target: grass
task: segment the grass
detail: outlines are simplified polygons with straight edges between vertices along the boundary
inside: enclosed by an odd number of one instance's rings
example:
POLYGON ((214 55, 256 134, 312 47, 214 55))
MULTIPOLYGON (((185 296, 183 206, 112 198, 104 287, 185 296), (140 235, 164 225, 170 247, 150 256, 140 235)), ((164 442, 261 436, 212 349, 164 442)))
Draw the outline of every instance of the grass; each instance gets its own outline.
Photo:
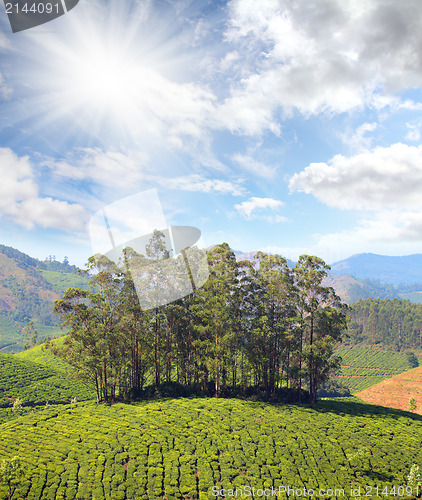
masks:
MULTIPOLYGON (((153 401, 134 404, 98 405, 91 402, 49 407, 1 425, 0 458, 21 456, 27 473, 14 492, 12 498, 49 499, 120 500, 205 499, 214 498, 211 488, 276 488, 282 486, 311 489, 344 488, 344 498, 350 498, 350 488, 372 488, 372 498, 390 498, 374 495, 375 487, 391 489, 406 485, 406 477, 413 463, 422 463, 422 418, 416 415, 354 402, 321 401, 314 408, 304 405, 274 405, 235 400, 203 398, 153 401)), ((0 499, 6 496, 5 486, 0 489, 0 499)))

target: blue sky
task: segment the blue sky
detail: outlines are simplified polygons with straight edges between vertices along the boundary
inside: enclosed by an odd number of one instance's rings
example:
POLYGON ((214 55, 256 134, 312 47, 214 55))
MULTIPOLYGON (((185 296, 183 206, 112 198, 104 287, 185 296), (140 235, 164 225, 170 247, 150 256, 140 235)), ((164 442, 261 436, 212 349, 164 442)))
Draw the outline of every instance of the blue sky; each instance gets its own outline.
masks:
POLYGON ((317 2, 281 0, 181 1, 81 0, 73 10, 54 21, 13 35, 3 5, 0 9, 0 242, 42 259, 51 254, 82 266, 92 252, 88 228, 90 217, 105 206, 153 188, 157 190, 167 224, 199 227, 206 246, 226 241, 235 249, 274 251, 293 259, 304 253, 316 254, 330 263, 360 252, 400 255, 421 253, 422 231, 422 33, 420 26, 422 3, 418 0, 321 0, 317 2))

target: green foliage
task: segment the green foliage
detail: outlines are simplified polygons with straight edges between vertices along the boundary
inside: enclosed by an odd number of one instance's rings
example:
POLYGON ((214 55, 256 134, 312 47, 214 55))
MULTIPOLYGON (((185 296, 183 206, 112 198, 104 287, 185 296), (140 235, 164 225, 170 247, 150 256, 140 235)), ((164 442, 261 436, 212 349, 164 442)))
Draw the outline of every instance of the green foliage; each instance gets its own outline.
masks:
POLYGON ((9 500, 11 497, 13 484, 19 480, 24 474, 24 469, 21 460, 18 456, 16 456, 10 459, 3 459, 0 468, 0 482, 5 483, 8 489, 8 496, 9 500))
MULTIPOLYGON (((1 425, 0 457, 18 455, 23 458, 25 473, 12 498, 30 498, 34 500, 62 498, 145 499, 211 498, 213 485, 268 487, 289 484, 293 487, 328 488, 355 486, 391 487, 406 484, 409 468, 422 459, 419 443, 422 435, 422 421, 419 416, 360 403, 322 401, 311 407, 307 405, 275 405, 214 398, 151 401, 135 404, 97 405, 91 402, 50 407, 1 425)), ((0 498, 7 497, 7 488, 5 484, 0 489, 0 498)))
POLYGON ((414 352, 411 351, 406 353, 407 358, 408 362, 411 367, 411 368, 415 368, 419 366, 419 362, 414 352))
POLYGON ((347 387, 354 393, 358 392, 367 388, 395 375, 405 372, 411 368, 406 355, 404 354, 361 346, 339 348, 336 352, 342 359, 340 374, 333 375, 332 380, 340 382, 347 387))
POLYGON ((409 405, 408 407, 409 411, 415 411, 417 407, 416 401, 414 397, 410 397, 409 400, 409 405))
POLYGON ((55 311, 71 331, 62 348, 55 351, 75 367, 82 378, 95 383, 98 401, 124 400, 140 394, 149 375, 153 374, 156 391, 164 379, 167 384, 175 381, 184 385, 201 384, 204 396, 212 382, 216 396, 226 395, 240 385, 242 393, 249 385, 264 391, 270 396, 285 387, 295 388, 300 399, 303 389, 307 389, 313 402, 318 388, 339 365, 339 358, 334 355, 334 344, 340 340, 346 324, 345 307, 330 287, 321 286, 329 268, 320 258, 302 255, 293 271, 282 257, 259 252, 256 256, 259 266, 255 267, 249 262, 237 263, 233 252, 226 243, 213 247, 207 254, 210 270, 208 281, 191 295, 167 305, 142 310, 135 289, 142 294, 142 302, 157 295, 156 287, 172 287, 173 281, 166 278, 166 272, 159 278, 152 271, 159 260, 161 270, 167 269, 169 255, 163 242, 164 234, 155 230, 144 256, 127 247, 123 252, 123 264, 118 266, 105 256, 97 255, 89 258, 86 274, 91 275, 89 289, 69 288, 61 300, 55 302, 55 311))

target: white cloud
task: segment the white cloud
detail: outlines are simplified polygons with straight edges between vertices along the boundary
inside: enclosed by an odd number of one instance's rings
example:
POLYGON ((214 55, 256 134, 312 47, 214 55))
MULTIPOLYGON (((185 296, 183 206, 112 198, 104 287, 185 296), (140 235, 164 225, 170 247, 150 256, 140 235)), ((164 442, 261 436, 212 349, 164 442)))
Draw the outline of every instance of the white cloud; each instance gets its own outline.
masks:
POLYGON ((140 183, 145 177, 145 169, 148 162, 148 156, 142 152, 134 151, 121 152, 115 151, 103 151, 98 148, 85 148, 77 150, 77 153, 67 159, 56 161, 52 160, 47 163, 51 170, 56 174, 60 176, 80 181, 85 180, 92 181, 99 185, 108 187, 123 188, 133 187, 140 183))
MULTIPOLYGON (((306 116, 321 113, 339 113, 362 109, 367 105, 377 107, 391 105, 391 94, 420 86, 422 82, 422 35, 419 22, 422 6, 418 0, 410 0, 400 3, 393 0, 377 0, 366 2, 322 0, 318 2, 279 0, 232 0, 229 4, 230 19, 226 37, 248 64, 248 74, 232 83, 229 96, 218 110, 217 118, 231 130, 246 134, 256 134, 268 130, 279 133, 277 112, 281 109, 283 116, 297 111, 306 116)), ((411 107, 419 105, 412 102, 411 107)))
POLYGON ((248 201, 243 202, 239 204, 234 205, 234 207, 239 214, 248 220, 259 219, 265 220, 271 223, 278 222, 284 222, 288 219, 278 214, 273 215, 269 215, 265 212, 275 212, 285 204, 282 201, 269 198, 250 197, 248 201))
POLYGON ((318 255, 322 255, 327 261, 333 262, 349 256, 356 253, 369 252, 392 255, 403 255, 415 253, 420 253, 420 247, 422 240, 422 211, 415 211, 386 210, 375 214, 374 218, 363 218, 355 228, 336 233, 330 233, 322 235, 314 235, 316 242, 312 247, 313 252, 318 255))
POLYGON ((367 149, 371 146, 372 138, 365 135, 369 132, 373 132, 378 126, 378 124, 373 122, 374 123, 365 123, 358 127, 353 133, 347 132, 341 135, 342 141, 346 144, 351 148, 358 151, 367 149))
POLYGON ((276 173, 276 169, 265 164, 257 161, 252 158, 248 155, 243 155, 239 153, 232 156, 232 160, 245 170, 254 174, 254 175, 269 179, 275 178, 276 173))
POLYGON ((186 176, 182 176, 174 178, 155 178, 155 181, 165 188, 187 191, 210 193, 227 194, 235 196, 240 196, 245 194, 245 188, 241 185, 241 181, 234 182, 220 179, 209 179, 197 174, 186 176))
POLYGON ((306 193, 311 193, 320 201, 330 206, 345 209, 361 209, 380 210, 388 208, 402 208, 409 209, 422 208, 422 146, 417 147, 398 143, 385 148, 381 147, 352 156, 348 157, 336 155, 327 163, 312 163, 301 172, 296 174, 291 178, 289 186, 292 191, 302 191, 306 193))
POLYGON ((420 128, 421 124, 415 125, 407 123, 408 132, 405 137, 406 140, 411 141, 419 142, 421 137, 420 128))
POLYGON ((71 204, 67 202, 46 197, 40 197, 32 168, 28 156, 19 157, 11 150, 7 148, 0 148, 0 174, 2 181, 0 185, 0 216, 11 218, 16 223, 28 229, 32 229, 37 225, 47 228, 53 228, 69 230, 81 229, 88 216, 82 206, 78 204, 71 204))

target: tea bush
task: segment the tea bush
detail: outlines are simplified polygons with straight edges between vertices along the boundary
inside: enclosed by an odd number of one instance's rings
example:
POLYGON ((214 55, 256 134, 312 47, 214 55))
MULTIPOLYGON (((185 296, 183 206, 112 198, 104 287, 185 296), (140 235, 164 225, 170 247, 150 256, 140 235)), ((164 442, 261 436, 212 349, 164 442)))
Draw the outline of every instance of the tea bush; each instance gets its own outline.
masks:
MULTIPOLYGON (((267 488, 283 485, 298 488, 345 488, 345 499, 351 486, 405 486, 412 463, 422 463, 422 420, 421 416, 355 402, 337 401, 322 401, 313 407, 305 405, 274 405, 229 399, 201 398, 141 402, 135 404, 97 405, 92 402, 47 407, 34 413, 22 416, 0 425, 0 459, 18 455, 24 464, 25 476, 11 498, 99 500, 199 499, 212 498, 212 486, 228 488, 256 487, 267 488), (359 454, 362 449, 368 450, 364 457, 359 454)), ((0 485, 0 499, 7 498, 6 485, 0 485)))

